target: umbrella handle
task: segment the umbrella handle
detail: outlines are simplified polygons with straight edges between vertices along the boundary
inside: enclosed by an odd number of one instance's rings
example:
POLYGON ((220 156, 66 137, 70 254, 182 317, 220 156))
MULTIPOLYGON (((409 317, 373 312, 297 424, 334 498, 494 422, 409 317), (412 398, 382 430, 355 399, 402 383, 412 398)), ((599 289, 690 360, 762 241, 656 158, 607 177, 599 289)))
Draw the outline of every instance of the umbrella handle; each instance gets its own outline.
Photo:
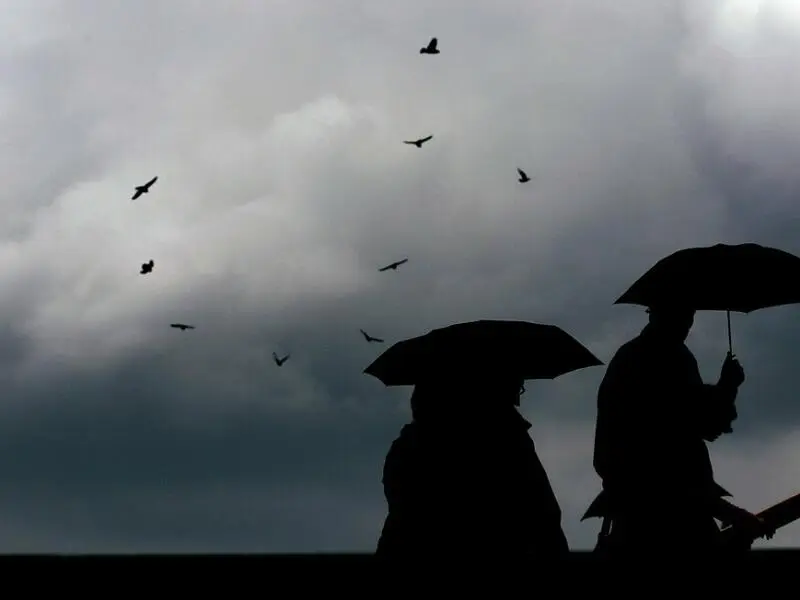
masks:
POLYGON ((732 355, 732 339, 731 330, 730 311, 726 311, 727 315, 727 324, 728 334, 729 350, 729 354, 732 355))

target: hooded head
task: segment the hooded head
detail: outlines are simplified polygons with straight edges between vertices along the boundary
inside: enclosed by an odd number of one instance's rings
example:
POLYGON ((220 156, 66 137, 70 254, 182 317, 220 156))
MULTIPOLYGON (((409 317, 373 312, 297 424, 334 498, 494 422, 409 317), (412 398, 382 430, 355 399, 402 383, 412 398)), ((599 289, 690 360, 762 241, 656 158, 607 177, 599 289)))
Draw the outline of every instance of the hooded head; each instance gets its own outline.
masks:
POLYGON ((415 385, 411 400, 412 417, 416 420, 424 420, 440 418, 451 419, 459 415, 471 415, 479 418, 490 415, 508 408, 520 406, 520 395, 524 392, 524 380, 520 377, 502 373, 472 370, 465 368, 458 373, 447 374, 443 373, 431 374, 415 385))
POLYGON ((664 305, 662 306, 652 306, 647 309, 649 316, 649 329, 660 337, 671 339, 684 343, 694 323, 695 309, 677 305, 664 305))

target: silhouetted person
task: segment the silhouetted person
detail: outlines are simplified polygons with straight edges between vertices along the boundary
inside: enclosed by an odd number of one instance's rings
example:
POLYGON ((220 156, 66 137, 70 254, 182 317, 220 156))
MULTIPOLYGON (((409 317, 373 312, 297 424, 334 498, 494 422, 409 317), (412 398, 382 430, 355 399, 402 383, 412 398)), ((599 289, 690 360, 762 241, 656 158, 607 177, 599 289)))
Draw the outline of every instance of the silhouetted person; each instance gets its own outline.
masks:
POLYGON ((561 510, 528 432, 530 424, 517 412, 522 380, 511 378, 491 380, 474 376, 464 384, 455 379, 430 379, 415 386, 411 399, 412 421, 404 426, 386 456, 383 473, 383 485, 389 511, 377 546, 377 556, 403 561, 410 560, 437 561, 441 564, 461 564, 498 559, 514 560, 534 558, 548 559, 569 555, 568 543, 561 527, 561 510))
POLYGON ((649 309, 649 323, 637 337, 622 346, 611 361, 599 389, 594 455, 594 468, 602 480, 611 532, 597 547, 610 555, 660 551, 678 555, 719 551, 719 528, 714 518, 744 527, 758 535, 762 526, 757 517, 725 500, 726 491, 716 484, 706 443, 732 431, 731 424, 736 418, 735 397, 745 375, 737 360, 729 354, 725 360, 718 383, 710 386, 702 381, 696 360, 684 342, 694 321, 694 309, 654 308, 649 309))

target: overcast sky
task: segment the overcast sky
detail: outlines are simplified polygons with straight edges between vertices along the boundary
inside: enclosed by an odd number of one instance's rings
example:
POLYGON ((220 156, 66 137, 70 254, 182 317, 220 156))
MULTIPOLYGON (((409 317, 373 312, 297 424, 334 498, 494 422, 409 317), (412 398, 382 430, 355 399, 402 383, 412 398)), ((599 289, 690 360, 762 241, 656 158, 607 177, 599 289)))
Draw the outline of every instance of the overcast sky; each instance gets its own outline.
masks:
MULTIPOLYGON (((642 309, 612 302, 657 259, 685 246, 754 241, 799 253, 800 131, 800 10, 792 0, 612 0, 310 1, 6 0, 0 25, 0 176, 3 180, 0 264, 0 552, 373 551, 386 512, 380 479, 385 452, 409 416, 408 389, 389 389, 361 372, 389 343, 458 321, 485 318, 522 319, 561 325, 605 361, 646 323, 642 309), (150 192, 132 203, 133 188, 157 175, 150 192), (418 54, 432 36, 439 37, 440 56, 418 54), (378 267, 408 256, 397 272, 378 273, 378 267), (292 356, 280 370, 271 360, 272 351, 292 356), (421 150, 401 142, 434 134, 421 150), (197 325, 196 331, 169 329, 176 320, 197 325), (533 177, 525 186, 517 183, 517 166, 533 177), (366 344, 359 327, 387 343, 366 344), (142 277, 139 266, 153 258, 154 273, 142 277)), ((740 505, 755 511, 800 491, 800 379, 795 350, 800 340, 799 306, 732 316, 734 347, 747 373, 734 434, 711 445, 718 480, 740 505)), ((564 527, 573 548, 591 548, 600 524, 578 520, 601 485, 590 465, 599 367, 529 385, 522 406, 564 512, 564 527)), ((701 313, 689 342, 708 381, 716 381, 727 346, 724 313, 701 313)), ((800 525, 783 529, 770 545, 800 545, 800 525)))

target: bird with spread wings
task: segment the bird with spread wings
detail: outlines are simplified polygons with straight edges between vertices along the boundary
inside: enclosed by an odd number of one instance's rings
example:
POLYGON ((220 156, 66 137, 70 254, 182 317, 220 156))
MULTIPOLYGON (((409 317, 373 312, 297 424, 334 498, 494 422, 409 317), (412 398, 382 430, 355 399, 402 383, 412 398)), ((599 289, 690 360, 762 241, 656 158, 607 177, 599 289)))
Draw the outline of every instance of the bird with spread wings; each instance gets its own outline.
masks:
POLYGON ((135 200, 145 193, 148 193, 150 188, 157 180, 159 176, 155 176, 148 182, 143 185, 137 186, 135 188, 135 193, 131 199, 135 200))
POLYGON ((408 141, 404 141, 405 144, 414 145, 419 148, 421 148, 424 143, 432 139, 434 135, 429 135, 429 136, 415 140, 408 141))
POLYGON ((368 342, 372 342, 383 343, 385 340, 371 336, 366 332, 362 329, 360 329, 360 331, 366 340, 368 342))
POLYGON ((420 54, 430 54, 432 55, 441 53, 438 49, 438 40, 435 36, 429 41, 428 45, 420 49, 420 54))
POLYGON ((379 272, 384 272, 390 270, 396 270, 399 266, 408 262, 408 258, 406 258, 399 261, 390 264, 386 266, 379 269, 378 268, 379 272))

